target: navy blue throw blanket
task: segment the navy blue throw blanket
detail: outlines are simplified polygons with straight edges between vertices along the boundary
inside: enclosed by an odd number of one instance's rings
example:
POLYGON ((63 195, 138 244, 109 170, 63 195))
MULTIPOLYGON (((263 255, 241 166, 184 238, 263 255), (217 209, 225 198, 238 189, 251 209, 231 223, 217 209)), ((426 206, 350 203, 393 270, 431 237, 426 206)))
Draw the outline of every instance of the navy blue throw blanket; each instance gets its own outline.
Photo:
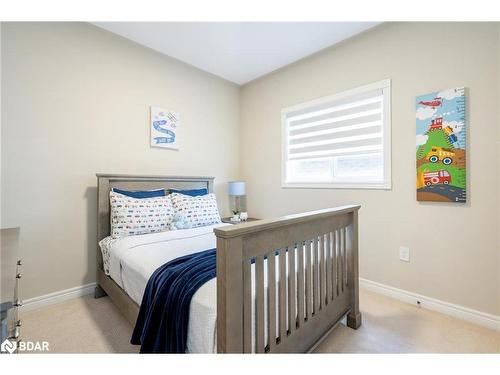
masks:
POLYGON ((186 347, 190 304, 193 296, 202 285, 216 276, 216 249, 211 249, 177 258, 159 267, 152 275, 148 281, 141 304, 138 317, 131 340, 132 345, 141 345, 140 353, 185 353, 186 347))

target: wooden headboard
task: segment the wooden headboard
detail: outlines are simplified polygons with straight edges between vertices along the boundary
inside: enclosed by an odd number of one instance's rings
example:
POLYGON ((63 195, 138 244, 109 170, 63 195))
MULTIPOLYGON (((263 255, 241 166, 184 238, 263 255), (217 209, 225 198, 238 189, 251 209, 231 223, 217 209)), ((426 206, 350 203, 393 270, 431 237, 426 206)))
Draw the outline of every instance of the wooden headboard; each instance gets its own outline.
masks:
MULTIPOLYGON (((143 175, 107 174, 96 174, 98 183, 97 212, 97 242, 110 235, 110 210, 109 193, 112 188, 117 188, 127 190, 150 190, 163 188, 167 190, 172 189, 192 189, 207 188, 210 194, 214 192, 214 177, 198 177, 143 175)), ((103 263, 101 251, 97 244, 97 263, 98 269, 103 269, 103 263)))

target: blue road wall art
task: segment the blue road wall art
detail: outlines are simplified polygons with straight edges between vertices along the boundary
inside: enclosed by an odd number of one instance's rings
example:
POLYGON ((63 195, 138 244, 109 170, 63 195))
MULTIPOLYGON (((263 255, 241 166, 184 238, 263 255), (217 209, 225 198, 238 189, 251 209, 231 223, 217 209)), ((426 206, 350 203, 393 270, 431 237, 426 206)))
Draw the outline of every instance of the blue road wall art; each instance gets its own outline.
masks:
POLYGON ((150 106, 150 132, 151 136, 150 143, 152 147, 158 147, 178 150, 179 148, 178 130, 180 123, 178 114, 158 107, 150 106))

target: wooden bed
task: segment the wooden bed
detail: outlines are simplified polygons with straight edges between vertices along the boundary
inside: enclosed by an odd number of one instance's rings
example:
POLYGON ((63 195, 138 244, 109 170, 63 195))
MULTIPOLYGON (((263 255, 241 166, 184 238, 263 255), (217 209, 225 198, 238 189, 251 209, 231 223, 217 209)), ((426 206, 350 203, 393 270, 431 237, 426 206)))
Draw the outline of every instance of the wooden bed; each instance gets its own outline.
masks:
MULTIPOLYGON (((309 352, 346 315, 348 327, 356 329, 362 324, 359 309, 358 260, 358 205, 334 208, 263 220, 214 229, 217 241, 217 353, 292 353, 309 352), (276 281, 275 267, 278 263, 279 273, 276 281), (252 284, 255 289, 255 297, 252 299, 252 284), (265 276, 269 283, 265 288, 264 281, 265 276), (252 320, 252 308, 256 318, 252 320), (263 306, 265 299, 268 307, 263 306)), ((110 234, 110 216, 109 191, 113 188, 130 190, 207 188, 209 192, 213 192, 214 177, 153 176, 97 174, 98 186, 98 215, 97 242, 110 234)), ((107 294, 131 323, 135 324, 140 307, 104 272, 101 250, 97 245, 97 285, 94 297, 98 298, 107 294)))

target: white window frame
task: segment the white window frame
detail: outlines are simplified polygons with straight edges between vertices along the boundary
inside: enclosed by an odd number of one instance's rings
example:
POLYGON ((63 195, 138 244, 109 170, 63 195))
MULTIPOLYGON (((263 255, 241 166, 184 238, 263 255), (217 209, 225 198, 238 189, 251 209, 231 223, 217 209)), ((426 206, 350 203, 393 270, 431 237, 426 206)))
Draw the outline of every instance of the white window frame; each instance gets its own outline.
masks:
POLYGON ((281 186, 283 188, 302 188, 353 189, 373 189, 390 190, 392 187, 391 174, 392 176, 391 165, 391 79, 386 79, 329 96, 285 108, 281 112, 282 134, 281 186), (316 106, 348 97, 371 91, 381 89, 383 93, 383 115, 382 119, 384 171, 382 182, 310 182, 286 182, 287 168, 288 146, 287 115, 288 113, 302 110, 306 108, 316 106))

